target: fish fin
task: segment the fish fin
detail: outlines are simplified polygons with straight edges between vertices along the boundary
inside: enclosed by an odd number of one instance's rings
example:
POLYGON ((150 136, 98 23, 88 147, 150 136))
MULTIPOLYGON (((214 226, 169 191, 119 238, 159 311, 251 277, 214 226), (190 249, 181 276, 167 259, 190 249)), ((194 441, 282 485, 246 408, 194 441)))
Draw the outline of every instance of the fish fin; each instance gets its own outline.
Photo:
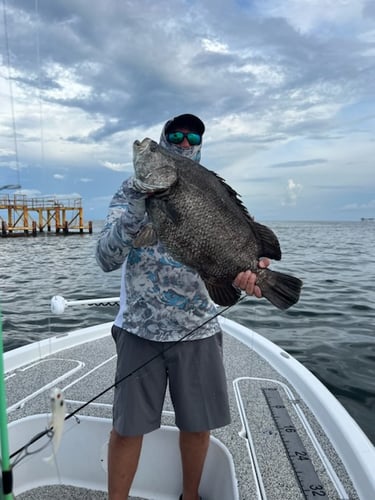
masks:
POLYGON ((163 211, 170 221, 175 225, 178 223, 179 219, 179 215, 176 209, 166 202, 164 202, 161 206, 162 211, 163 211))
POLYGON ((46 457, 43 458, 43 459, 45 462, 50 464, 55 457, 55 455, 53 452, 50 456, 46 457))
POLYGON ((277 260, 281 260, 281 251, 278 239, 272 230, 266 226, 259 223, 253 221, 255 228, 256 233, 261 246, 258 257, 266 257, 277 260))
POLYGON ((158 240, 157 235, 155 230, 151 224, 148 224, 142 228, 135 238, 133 242, 133 247, 137 248, 141 247, 150 246, 154 245, 157 241, 158 240))
POLYGON ((172 203, 169 203, 168 197, 169 191, 165 191, 160 196, 156 195, 149 200, 148 202, 152 207, 156 208, 166 216, 172 223, 176 225, 179 221, 179 216, 178 212, 174 207, 172 203))
POLYGON ((202 278, 204 282, 210 296, 213 301, 217 304, 221 306, 230 306, 235 304, 239 299, 241 295, 241 291, 237 288, 234 287, 231 281, 227 281, 223 282, 212 281, 212 279, 202 278))
POLYGON ((287 309, 298 302, 303 282, 299 279, 290 275, 289 275, 268 269, 263 269, 258 272, 258 278, 256 283, 260 288, 263 296, 267 299, 274 305, 280 309, 284 310, 287 309))
POLYGON ((163 213, 166 218, 168 218, 175 226, 179 221, 180 217, 178 211, 174 208, 173 204, 168 202, 168 198, 169 190, 168 190, 158 195, 153 196, 146 200, 146 208, 149 208, 151 205, 151 209, 157 210, 163 213))
POLYGON ((240 198, 240 195, 219 175, 215 172, 210 170, 208 171, 215 176, 223 187, 225 188, 227 192, 231 199, 235 202, 242 212, 245 217, 252 223, 254 219, 248 211, 246 207, 240 198))

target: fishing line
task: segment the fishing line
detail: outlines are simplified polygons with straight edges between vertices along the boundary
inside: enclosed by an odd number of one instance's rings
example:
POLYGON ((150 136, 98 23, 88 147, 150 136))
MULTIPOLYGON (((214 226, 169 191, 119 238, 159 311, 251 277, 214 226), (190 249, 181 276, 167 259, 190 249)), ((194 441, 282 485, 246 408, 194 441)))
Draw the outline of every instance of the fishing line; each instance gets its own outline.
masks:
POLYGON ((36 54, 38 74, 38 83, 37 87, 38 91, 39 113, 40 137, 40 144, 41 152, 40 150, 41 158, 41 164, 43 168, 45 163, 44 144, 44 125, 42 93, 41 77, 42 73, 41 71, 40 52, 40 47, 39 24, 39 15, 38 0, 35 0, 35 15, 36 23, 35 36, 36 54))
MULTIPOLYGON (((49 425, 47 429, 39 433, 33 437, 21 448, 14 453, 6 455, 2 449, 2 455, 4 458, 0 460, 0 464, 3 470, 3 480, 4 478, 4 473, 11 473, 12 469, 28 456, 36 454, 40 452, 48 446, 54 435, 54 429, 49 425), (44 436, 48 438, 47 442, 35 450, 29 450, 30 446, 37 442, 44 436), (9 462, 14 458, 13 463, 9 462)), ((5 47, 7 66, 9 89, 14 144, 15 160, 18 184, 16 187, 21 188, 17 134, 14 100, 14 95, 12 81, 10 54, 6 0, 2 0, 3 10, 3 17, 4 31, 5 47)), ((43 167, 45 162, 44 145, 43 115, 42 94, 42 84, 41 86, 42 77, 40 55, 40 42, 38 25, 39 13, 38 0, 35 1, 36 37, 35 35, 36 63, 38 71, 38 91, 39 115, 41 158, 41 164, 43 167)), ((8 443, 2 433, 1 436, 1 442, 2 448, 8 443)), ((6 413, 6 406, 3 401, 3 396, 1 396, 1 406, 6 413)), ((42 354, 40 348, 39 342, 39 359, 42 359, 42 354)), ((0 317, 0 336, 2 339, 1 324, 1 314, 0 317)), ((5 371, 1 362, 1 374, 5 371)), ((57 470, 58 475, 60 480, 59 470, 57 470)), ((9 489, 12 490, 12 484, 9 489)), ((11 499, 13 497, 10 492, 11 499)), ((8 498, 7 494, 4 498, 8 498)))
POLYGON ((5 46, 7 65, 8 79, 11 110, 14 144, 15 160, 17 176, 17 187, 21 187, 18 147, 16 127, 14 100, 12 80, 11 74, 10 53, 8 33, 8 27, 6 9, 6 0, 3 0, 3 16, 4 32, 5 46))
MULTIPOLYGON (((38 0, 34 0, 34 4, 35 34, 35 48, 36 56, 37 78, 37 87, 38 94, 37 98, 39 107, 39 111, 40 151, 40 164, 43 169, 45 165, 44 140, 44 119, 43 112, 42 89, 42 73, 41 69, 40 46, 40 31, 39 27, 40 25, 39 4, 38 0)), ((48 318, 48 333, 51 334, 51 329, 50 318, 48 318)), ((39 373, 40 376, 40 380, 42 380, 44 375, 45 370, 42 369, 39 373)), ((41 360, 42 356, 40 344, 38 342, 39 352, 39 360, 41 360)), ((51 354, 51 337, 49 343, 49 349, 51 354)), ((45 394, 45 400, 47 397, 45 394)), ((48 420, 47 423, 48 426, 48 420)))
MULTIPOLYGON (((156 354, 123 377, 118 380, 89 400, 67 415, 63 421, 67 421, 73 417, 77 418, 76 414, 78 413, 112 389, 144 368, 156 359, 161 357, 168 351, 187 338, 201 328, 239 303, 249 295, 244 294, 235 304, 226 307, 222 309, 205 321, 187 333, 178 340, 170 344, 157 354, 156 354)), ((29 442, 10 455, 10 460, 16 456, 17 456, 30 446, 52 431, 49 428, 33 437, 29 442)))

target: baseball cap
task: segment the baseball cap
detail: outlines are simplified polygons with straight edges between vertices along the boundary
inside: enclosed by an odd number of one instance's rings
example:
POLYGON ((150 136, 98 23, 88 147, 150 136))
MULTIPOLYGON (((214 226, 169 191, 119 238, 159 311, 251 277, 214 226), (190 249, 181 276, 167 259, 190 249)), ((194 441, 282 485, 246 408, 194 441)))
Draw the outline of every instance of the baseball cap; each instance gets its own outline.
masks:
POLYGON ((181 128, 186 128, 199 134, 202 136, 205 130, 205 126, 203 122, 197 116, 190 114, 183 114, 173 118, 166 123, 165 128, 165 133, 168 133, 174 130, 181 128))

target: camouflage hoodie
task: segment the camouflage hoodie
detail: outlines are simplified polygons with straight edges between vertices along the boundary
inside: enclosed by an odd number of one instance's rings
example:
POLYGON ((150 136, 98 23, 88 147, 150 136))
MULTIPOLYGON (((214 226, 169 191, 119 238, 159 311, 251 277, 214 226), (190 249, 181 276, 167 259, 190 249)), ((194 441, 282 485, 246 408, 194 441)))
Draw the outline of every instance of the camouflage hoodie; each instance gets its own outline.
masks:
MULTIPOLYGON (((96 252, 97 262, 104 271, 108 272, 122 267, 120 310, 115 320, 116 325, 141 337, 156 341, 176 341, 209 319, 216 311, 216 307, 210 299, 204 284, 196 272, 176 261, 168 254, 160 242, 151 247, 133 248, 134 238, 147 221, 145 213, 145 195, 133 189, 133 179, 129 178, 122 185, 113 197, 105 223, 98 240, 96 252)), ((167 143, 163 129, 160 140, 161 145, 174 152, 199 161, 201 145, 195 146, 186 149, 167 143)), ((220 330, 216 319, 211 321, 186 338, 188 340, 209 337, 220 330)))

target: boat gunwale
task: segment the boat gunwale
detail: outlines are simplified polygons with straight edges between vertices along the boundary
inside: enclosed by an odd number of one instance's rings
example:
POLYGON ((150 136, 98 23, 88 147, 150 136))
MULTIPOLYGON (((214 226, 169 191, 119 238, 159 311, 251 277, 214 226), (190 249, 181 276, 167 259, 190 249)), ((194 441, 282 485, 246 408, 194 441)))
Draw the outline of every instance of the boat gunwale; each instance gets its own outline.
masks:
POLYGON ((297 393, 303 395, 303 400, 315 416, 340 457, 358 493, 359 497, 364 499, 373 498, 375 490, 375 476, 373 472, 373 465, 375 461, 375 448, 369 439, 357 423, 332 393, 325 387, 323 383, 296 359, 271 341, 252 330, 230 319, 221 317, 220 323, 223 330, 257 353, 294 387, 297 393))

